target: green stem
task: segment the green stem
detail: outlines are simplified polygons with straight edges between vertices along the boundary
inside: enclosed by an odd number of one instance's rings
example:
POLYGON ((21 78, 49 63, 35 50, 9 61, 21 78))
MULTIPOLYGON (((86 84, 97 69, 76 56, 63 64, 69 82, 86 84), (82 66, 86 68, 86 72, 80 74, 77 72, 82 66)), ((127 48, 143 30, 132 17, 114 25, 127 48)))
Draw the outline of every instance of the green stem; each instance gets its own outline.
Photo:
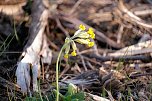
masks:
POLYGON ((58 55, 56 63, 56 92, 57 90, 56 97, 56 101, 59 101, 59 62, 61 55, 63 51, 67 45, 67 43, 63 45, 58 55))

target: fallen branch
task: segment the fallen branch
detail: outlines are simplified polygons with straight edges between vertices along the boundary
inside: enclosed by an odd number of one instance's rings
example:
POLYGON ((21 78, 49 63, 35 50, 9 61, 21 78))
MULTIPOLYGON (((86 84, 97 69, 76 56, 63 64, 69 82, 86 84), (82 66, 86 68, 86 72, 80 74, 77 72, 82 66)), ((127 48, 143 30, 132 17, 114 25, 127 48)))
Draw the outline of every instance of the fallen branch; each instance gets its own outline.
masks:
POLYGON ((152 53, 152 47, 151 49, 152 45, 151 42, 152 44, 152 40, 148 40, 148 41, 138 43, 134 45, 128 46, 117 51, 113 53, 109 53, 108 56, 118 57, 119 56, 127 56, 140 54, 151 53, 152 53))
POLYGON ((150 58, 152 57, 143 55, 129 56, 119 56, 115 57, 111 56, 104 56, 106 57, 102 56, 92 55, 89 57, 93 58, 97 58, 96 59, 101 62, 102 61, 103 62, 107 61, 111 61, 124 62, 132 60, 138 60, 145 61, 146 62, 147 61, 148 62, 152 59, 150 58))

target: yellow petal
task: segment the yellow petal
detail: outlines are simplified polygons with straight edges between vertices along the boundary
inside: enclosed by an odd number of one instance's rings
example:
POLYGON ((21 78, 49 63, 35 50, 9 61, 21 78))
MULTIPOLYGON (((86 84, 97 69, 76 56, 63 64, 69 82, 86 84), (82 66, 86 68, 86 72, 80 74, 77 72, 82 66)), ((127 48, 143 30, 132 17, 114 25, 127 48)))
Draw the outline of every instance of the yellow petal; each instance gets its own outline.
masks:
POLYGON ((84 25, 80 24, 79 29, 84 30, 86 29, 84 25))
POLYGON ((92 34, 94 34, 94 30, 92 28, 88 28, 90 29, 86 32, 91 35, 92 34))
POLYGON ((88 47, 90 47, 94 46, 94 42, 89 42, 88 45, 88 47))
POLYGON ((90 38, 95 39, 95 34, 91 34, 90 37, 90 38))
POLYGON ((72 56, 76 56, 76 51, 74 50, 71 54, 72 56))

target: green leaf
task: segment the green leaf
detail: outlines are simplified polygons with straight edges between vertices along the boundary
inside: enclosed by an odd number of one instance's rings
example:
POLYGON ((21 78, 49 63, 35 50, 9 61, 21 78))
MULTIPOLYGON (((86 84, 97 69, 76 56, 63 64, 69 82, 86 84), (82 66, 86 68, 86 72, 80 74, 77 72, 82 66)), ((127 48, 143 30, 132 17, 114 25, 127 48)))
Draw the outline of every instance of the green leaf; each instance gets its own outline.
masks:
POLYGON ((77 86, 73 85, 75 84, 70 83, 68 86, 68 92, 64 95, 67 96, 72 95, 76 93, 77 93, 77 86))
POLYGON ((77 93, 71 96, 72 99, 77 99, 75 98, 79 99, 75 101, 84 101, 85 97, 85 96, 84 92, 80 92, 78 93, 77 93))

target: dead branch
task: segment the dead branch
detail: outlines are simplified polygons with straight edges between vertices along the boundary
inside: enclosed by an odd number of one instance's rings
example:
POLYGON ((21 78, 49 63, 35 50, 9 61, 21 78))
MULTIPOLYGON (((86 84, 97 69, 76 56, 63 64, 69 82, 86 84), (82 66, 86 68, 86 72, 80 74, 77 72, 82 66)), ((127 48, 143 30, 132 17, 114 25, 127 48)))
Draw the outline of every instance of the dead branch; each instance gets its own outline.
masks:
POLYGON ((152 40, 148 40, 148 41, 138 43, 134 45, 129 46, 121 49, 113 53, 110 53, 107 55, 115 57, 120 56, 124 56, 135 55, 139 54, 152 53, 152 48, 151 50, 152 44, 151 46, 152 40))
POLYGON ((101 62, 110 61, 115 61, 120 62, 118 61, 122 62, 126 62, 132 60, 138 60, 145 61, 146 62, 147 61, 148 62, 152 59, 150 58, 152 57, 143 55, 129 56, 124 56, 126 55, 122 56, 116 56, 118 57, 114 56, 116 57, 110 56, 104 56, 106 57, 102 56, 93 55, 89 56, 92 58, 96 58, 98 62, 99 60, 100 62, 103 61, 101 62))

